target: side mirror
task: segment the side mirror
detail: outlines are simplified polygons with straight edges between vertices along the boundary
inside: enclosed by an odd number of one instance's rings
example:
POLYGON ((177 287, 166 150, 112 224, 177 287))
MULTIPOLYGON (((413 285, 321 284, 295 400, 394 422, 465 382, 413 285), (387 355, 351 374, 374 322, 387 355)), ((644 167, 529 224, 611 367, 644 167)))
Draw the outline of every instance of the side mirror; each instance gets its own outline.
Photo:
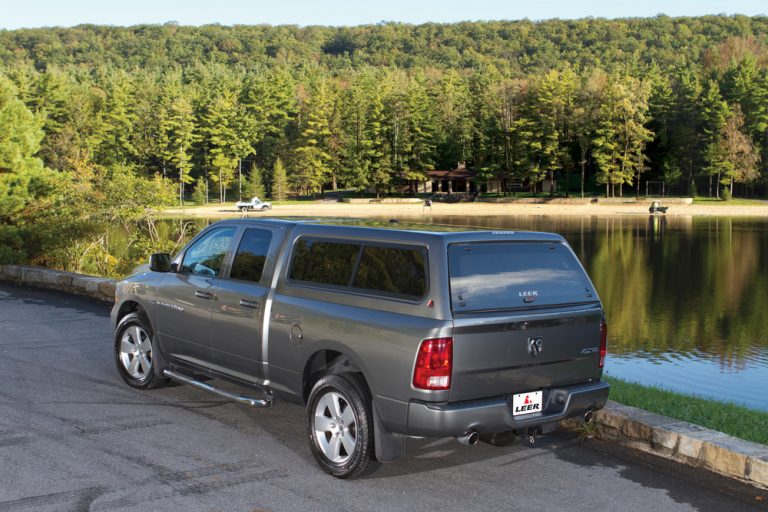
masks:
POLYGON ((150 260, 149 265, 150 270, 156 272, 169 272, 171 269, 171 258, 169 254, 165 253, 155 253, 150 256, 150 260))

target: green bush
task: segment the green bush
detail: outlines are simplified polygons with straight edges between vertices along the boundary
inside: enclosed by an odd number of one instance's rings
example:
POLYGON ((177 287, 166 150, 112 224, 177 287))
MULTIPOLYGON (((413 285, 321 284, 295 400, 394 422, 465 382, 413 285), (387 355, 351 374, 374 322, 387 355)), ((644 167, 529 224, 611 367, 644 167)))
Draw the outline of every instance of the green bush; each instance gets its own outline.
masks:
POLYGON ((721 195, 721 196, 724 201, 730 201, 732 198, 730 187, 726 186, 722 188, 721 195))

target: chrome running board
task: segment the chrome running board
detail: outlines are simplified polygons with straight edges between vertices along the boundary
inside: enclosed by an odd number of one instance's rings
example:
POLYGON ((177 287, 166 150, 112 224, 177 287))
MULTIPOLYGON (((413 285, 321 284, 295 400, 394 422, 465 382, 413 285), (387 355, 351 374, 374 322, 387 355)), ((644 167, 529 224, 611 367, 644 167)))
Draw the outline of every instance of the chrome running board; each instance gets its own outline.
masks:
POLYGON ((264 408, 273 406, 273 399, 269 394, 264 398, 255 398, 234 394, 215 387, 178 372, 165 368, 162 373, 167 377, 180 382, 192 385, 203 390, 211 392, 238 402, 244 403, 254 407, 264 408))

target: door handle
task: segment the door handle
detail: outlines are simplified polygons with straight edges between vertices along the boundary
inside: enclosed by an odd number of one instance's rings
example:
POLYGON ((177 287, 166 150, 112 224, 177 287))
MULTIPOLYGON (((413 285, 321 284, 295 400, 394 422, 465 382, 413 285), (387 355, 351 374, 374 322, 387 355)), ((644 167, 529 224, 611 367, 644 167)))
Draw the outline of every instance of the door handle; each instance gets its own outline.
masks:
POLYGON ((196 297, 209 300, 213 298, 213 294, 212 293, 198 290, 194 292, 196 297))
POLYGON ((253 301, 242 299, 240 299, 239 304, 244 307, 252 308, 257 309, 260 307, 260 303, 257 301, 253 301))

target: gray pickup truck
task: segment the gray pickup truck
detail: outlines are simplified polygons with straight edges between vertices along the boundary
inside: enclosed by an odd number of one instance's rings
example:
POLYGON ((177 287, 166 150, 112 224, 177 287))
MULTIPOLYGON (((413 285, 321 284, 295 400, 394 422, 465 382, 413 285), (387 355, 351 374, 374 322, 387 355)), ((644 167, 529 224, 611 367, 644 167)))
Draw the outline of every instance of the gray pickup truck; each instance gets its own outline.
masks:
POLYGON ((115 328, 114 355, 119 373, 129 386, 152 389, 172 378, 255 406, 266 407, 280 399, 306 405, 306 434, 314 457, 323 469, 338 478, 356 478, 404 455, 405 437, 453 437, 467 446, 483 441, 496 445, 510 444, 522 435, 533 441, 537 435, 553 430, 563 418, 587 420, 605 404, 610 386, 601 380, 606 348, 606 326, 601 303, 586 273, 565 240, 556 234, 502 231, 437 232, 263 219, 222 220, 204 229, 173 259, 167 254, 152 255, 149 267, 118 283, 111 319, 115 328), (238 385, 243 394, 223 390, 216 379, 238 385))

